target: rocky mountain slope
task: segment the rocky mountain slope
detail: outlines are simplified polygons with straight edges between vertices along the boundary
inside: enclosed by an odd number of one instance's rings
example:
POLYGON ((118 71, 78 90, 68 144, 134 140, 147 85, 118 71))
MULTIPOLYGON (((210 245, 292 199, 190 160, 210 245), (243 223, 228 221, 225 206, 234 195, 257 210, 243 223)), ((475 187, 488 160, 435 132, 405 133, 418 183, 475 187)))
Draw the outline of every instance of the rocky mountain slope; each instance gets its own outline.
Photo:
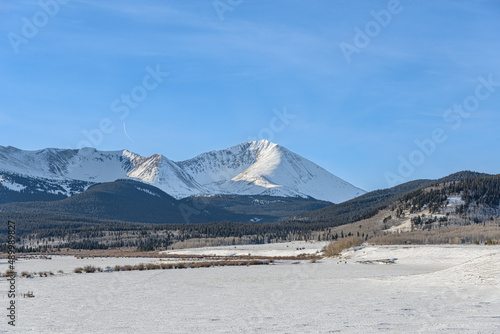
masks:
POLYGON ((281 146, 264 140, 240 144, 224 150, 207 152, 185 161, 175 162, 160 154, 144 157, 126 150, 120 151, 99 151, 93 148, 71 149, 57 149, 51 148, 34 151, 26 151, 11 147, 0 146, 0 198, 5 198, 4 203, 9 202, 8 198, 26 197, 25 201, 37 200, 40 194, 63 196, 70 196, 83 191, 93 184, 113 181, 124 178, 136 180, 151 184, 177 199, 199 194, 267 195, 271 196, 312 198, 337 203, 362 195, 364 191, 339 178, 313 163, 281 146))

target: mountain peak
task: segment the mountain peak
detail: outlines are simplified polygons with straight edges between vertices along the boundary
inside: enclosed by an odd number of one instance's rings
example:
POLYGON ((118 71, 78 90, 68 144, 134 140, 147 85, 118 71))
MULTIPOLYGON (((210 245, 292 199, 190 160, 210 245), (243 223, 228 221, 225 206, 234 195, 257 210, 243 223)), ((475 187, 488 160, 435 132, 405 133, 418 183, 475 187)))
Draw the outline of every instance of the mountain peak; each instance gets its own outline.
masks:
POLYGON ((260 139, 262 140, 258 140, 245 143, 250 145, 250 147, 259 149, 276 148, 280 147, 279 145, 273 142, 269 141, 265 139, 260 139))
POLYGON ((78 150, 78 155, 86 156, 90 156, 90 155, 95 153, 98 151, 94 148, 90 147, 83 147, 78 150))
POLYGON ((259 139, 261 140, 257 140, 248 142, 248 143, 258 145, 266 146, 271 144, 274 145, 278 145, 266 139, 259 139))
POLYGON ((194 158, 176 163, 198 183, 206 189, 208 193, 221 194, 269 195, 290 197, 311 197, 338 203, 360 195, 366 192, 342 180, 308 160, 275 143, 265 140, 246 142, 223 150, 207 152, 199 155, 194 158))
POLYGON ((138 180, 152 185, 177 198, 183 198, 191 195, 202 194, 270 195, 288 197, 310 197, 337 203, 362 195, 364 191, 335 176, 312 162, 275 143, 264 139, 244 143, 222 150, 203 153, 191 159, 175 162, 160 154, 144 157, 126 150, 118 151, 101 151, 88 147, 77 150, 49 149, 34 151, 26 151, 10 148, 0 147, 0 172, 5 171, 36 178, 68 182, 81 181, 92 183, 108 182, 126 178, 138 180))

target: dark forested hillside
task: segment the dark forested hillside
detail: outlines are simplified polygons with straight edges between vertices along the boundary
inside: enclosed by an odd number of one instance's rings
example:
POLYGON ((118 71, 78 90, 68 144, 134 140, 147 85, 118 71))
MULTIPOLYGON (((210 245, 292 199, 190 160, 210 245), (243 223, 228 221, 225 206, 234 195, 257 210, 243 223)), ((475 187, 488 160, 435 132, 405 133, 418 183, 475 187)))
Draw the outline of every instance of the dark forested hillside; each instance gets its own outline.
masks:
POLYGON ((397 200, 405 196, 413 196, 412 193, 418 194, 420 189, 430 186, 454 181, 473 182, 470 180, 478 180, 473 184, 481 184, 484 177, 491 177, 487 174, 467 171, 462 171, 450 175, 437 180, 418 180, 412 181, 387 189, 373 191, 348 201, 338 204, 331 205, 327 207, 317 210, 288 218, 287 221, 320 222, 327 222, 334 226, 342 225, 362 219, 368 218, 374 215, 380 210, 397 200))
MULTIPOLYGON (((150 185, 130 180, 120 180, 113 182, 94 185, 84 192, 59 201, 50 201, 1 204, 0 209, 5 212, 15 212, 29 214, 54 214, 86 218, 103 219, 144 223, 181 223, 185 222, 182 209, 177 200, 159 189, 150 185)), ((209 215, 223 215, 222 210, 215 208, 209 208, 212 210, 199 210, 189 215, 190 219, 194 222, 215 220, 209 215)))
MULTIPOLYGON (((329 204, 321 201, 263 196, 194 196, 178 201, 154 187, 140 182, 125 180, 92 186, 85 192, 63 200, 47 202, 13 203, 0 205, 0 221, 16 220, 18 237, 23 243, 19 252, 66 248, 87 249, 134 247, 143 250, 162 249, 195 239, 216 239, 224 243, 259 243, 292 240, 332 240, 357 233, 366 239, 375 237, 405 243, 404 233, 392 234, 386 230, 391 226, 411 223, 410 234, 412 242, 431 240, 431 235, 420 236, 420 232, 430 233, 437 228, 456 228, 460 226, 483 225, 488 220, 481 237, 475 232, 474 236, 461 237, 459 230, 453 230, 452 237, 445 239, 465 242, 487 240, 491 234, 488 229, 498 229, 500 198, 500 175, 490 175, 468 172, 460 172, 438 180, 417 180, 388 189, 378 190, 340 204, 327 206, 310 212, 298 214, 289 219, 273 222, 284 213, 319 207, 329 204), (345 234, 334 229, 344 229, 344 225, 368 217, 373 217, 363 224, 363 231, 350 228, 345 234), (379 227, 372 225, 380 218, 379 227), (383 215, 374 216, 383 209, 383 215)), ((0 225, 0 243, 5 247, 7 224, 0 225)), ((357 222, 355 227, 361 229, 357 222)))
POLYGON ((298 197, 281 197, 257 195, 213 195, 209 196, 191 196, 180 201, 193 207, 198 207, 211 206, 226 210, 237 215, 244 215, 250 217, 254 217, 253 221, 257 222, 261 221, 270 222, 280 220, 278 219, 292 215, 311 211, 326 207, 332 204, 331 202, 323 201, 312 199, 306 199, 298 197))
POLYGON ((348 201, 338 204, 334 204, 324 208, 292 217, 284 220, 289 222, 320 223, 328 223, 332 226, 336 226, 345 224, 369 217, 375 214, 380 210, 393 202, 405 194, 428 185, 432 183, 432 180, 416 180, 387 189, 373 191, 348 201))
POLYGON ((177 200, 164 192, 153 186, 140 182, 129 180, 120 180, 113 182, 97 184, 85 191, 68 198, 61 200, 49 200, 34 202, 8 203, 0 205, 0 211, 22 213, 28 216, 38 214, 62 215, 72 217, 125 221, 131 222, 164 224, 169 223, 193 223, 223 221, 248 222, 274 222, 290 214, 296 214, 324 207, 332 203, 312 199, 263 196, 220 195, 208 196, 191 196, 181 200, 177 200))
POLYGON ((495 175, 479 174, 477 173, 468 178, 443 178, 432 184, 432 187, 424 189, 419 189, 402 196, 397 205, 400 209, 404 210, 408 209, 411 213, 419 211, 426 207, 431 213, 437 212, 445 206, 448 202, 449 197, 455 195, 459 196, 463 203, 458 209, 460 213, 465 213, 472 206, 483 206, 493 210, 498 210, 500 203, 500 175, 495 175))

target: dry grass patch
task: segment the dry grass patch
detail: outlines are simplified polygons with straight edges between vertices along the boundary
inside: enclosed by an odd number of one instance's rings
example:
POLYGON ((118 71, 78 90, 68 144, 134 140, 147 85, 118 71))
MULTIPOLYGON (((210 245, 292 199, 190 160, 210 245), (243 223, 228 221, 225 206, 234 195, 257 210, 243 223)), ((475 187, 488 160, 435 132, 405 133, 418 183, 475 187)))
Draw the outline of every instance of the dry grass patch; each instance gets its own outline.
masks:
POLYGON ((417 231, 394 234, 388 234, 372 238, 367 241, 371 244, 387 245, 404 244, 412 244, 416 245, 433 244, 483 244, 491 245, 498 244, 500 240, 500 227, 492 225, 473 224, 475 225, 463 226, 441 227, 443 228, 421 231, 417 231))
POLYGON ((343 250, 362 245, 363 241, 363 239, 359 237, 355 236, 351 236, 353 237, 348 237, 341 239, 337 241, 333 241, 329 244, 323 248, 322 253, 323 251, 324 256, 329 257, 337 256, 340 255, 343 250))
MULTIPOLYGON (((8 269, 3 275, 3 276, 8 277, 10 277, 16 275, 16 272, 10 269, 8 269)), ((1 274, 0 276, 2 276, 1 274)))
MULTIPOLYGON (((212 261, 190 262, 168 263, 158 263, 160 264, 150 263, 146 264, 142 263, 133 266, 129 265, 124 265, 122 266, 118 265, 114 266, 114 271, 136 271, 151 270, 180 269, 203 268, 223 266, 242 266, 261 265, 265 265, 275 262, 272 260, 230 260, 226 261, 212 261)), ((84 268, 79 267, 74 270, 75 273, 80 273, 84 272, 91 273, 98 271, 103 271, 91 266, 87 266, 84 268), (93 268, 86 268, 91 267, 93 268)))

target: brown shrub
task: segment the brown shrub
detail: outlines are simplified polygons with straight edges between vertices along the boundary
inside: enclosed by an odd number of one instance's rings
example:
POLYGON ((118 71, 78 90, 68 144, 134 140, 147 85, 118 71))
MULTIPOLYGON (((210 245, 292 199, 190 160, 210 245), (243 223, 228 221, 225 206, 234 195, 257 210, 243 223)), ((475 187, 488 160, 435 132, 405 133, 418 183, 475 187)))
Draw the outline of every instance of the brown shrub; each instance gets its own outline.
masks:
POLYGON ((161 263, 160 265, 161 269, 171 269, 173 268, 173 264, 169 263, 161 263))
POLYGON ((132 269, 133 270, 138 270, 142 271, 146 269, 146 268, 145 264, 141 263, 137 265, 134 265, 132 269))
POLYGON ((358 246, 359 246, 363 243, 363 239, 359 237, 355 236, 351 236, 353 237, 349 237, 343 238, 337 241, 333 241, 331 242, 326 246, 322 249, 324 256, 328 257, 337 256, 341 254, 343 250, 358 246))
POLYGON ((83 270, 87 273, 93 273, 98 270, 97 269, 97 268, 91 265, 87 265, 85 266, 84 266, 83 270))
POLYGON ((9 270, 6 271, 4 275, 5 277, 9 277, 14 275, 17 273, 14 271, 9 269, 9 270))
POLYGON ((149 263, 147 264, 146 265, 146 269, 149 270, 154 270, 162 268, 158 265, 153 263, 149 263))

